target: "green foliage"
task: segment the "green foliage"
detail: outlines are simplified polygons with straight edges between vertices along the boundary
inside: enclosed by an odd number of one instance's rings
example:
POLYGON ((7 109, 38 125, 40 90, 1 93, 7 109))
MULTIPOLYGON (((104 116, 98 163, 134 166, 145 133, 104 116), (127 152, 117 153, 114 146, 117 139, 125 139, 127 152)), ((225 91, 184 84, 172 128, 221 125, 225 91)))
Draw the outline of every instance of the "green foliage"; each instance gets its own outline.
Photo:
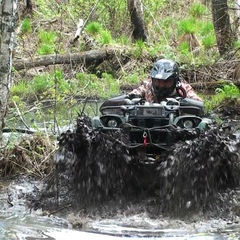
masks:
POLYGON ((40 44, 37 50, 37 53, 40 55, 45 55, 54 53, 55 49, 55 43, 56 35, 53 31, 49 31, 41 30, 39 32, 39 42, 40 44))
POLYGON ((194 55, 190 50, 190 47, 188 42, 181 42, 183 43, 179 44, 178 49, 178 53, 179 51, 178 58, 177 56, 179 62, 183 62, 187 64, 196 64, 195 60, 194 55))
POLYGON ((55 40, 55 36, 56 37, 54 32, 50 31, 40 30, 39 33, 39 39, 40 43, 43 43, 54 44, 55 40))
POLYGON ((191 15, 195 18, 199 18, 203 16, 207 11, 206 5, 205 7, 203 4, 199 3, 195 3, 190 6, 190 10, 189 11, 191 15))
POLYGON ((105 73, 102 74, 102 78, 100 80, 96 75, 92 74, 77 73, 76 75, 77 83, 76 89, 78 89, 78 95, 85 96, 96 97, 96 96, 100 97, 105 98, 119 94, 119 85, 117 81, 112 76, 112 75, 105 73))
POLYGON ((144 49, 146 49, 146 44, 145 42, 141 40, 137 40, 135 45, 133 54, 135 58, 140 58, 138 57, 142 56, 144 49))
POLYGON ((112 41, 112 37, 110 32, 105 30, 102 30, 100 33, 99 37, 98 38, 98 42, 104 45, 106 44, 110 44, 112 41))
POLYGON ((218 88, 216 89, 216 93, 221 96, 223 96, 223 98, 233 99, 239 97, 239 94, 240 92, 237 86, 232 83, 228 84, 227 84, 222 87, 224 88, 218 88))
POLYGON ((180 53, 185 54, 185 55, 190 53, 190 48, 189 43, 185 42, 181 42, 183 43, 179 44, 178 49, 180 53))
POLYGON ((53 98, 56 95, 60 97, 70 93, 71 91, 72 86, 66 82, 66 81, 61 70, 56 70, 56 71, 50 74, 43 74, 35 76, 29 87, 34 92, 42 98, 47 97, 53 98))
POLYGON ((196 20, 192 18, 188 19, 185 19, 179 22, 178 29, 179 35, 187 33, 190 34, 195 34, 197 31, 197 27, 196 20))
POLYGON ((52 19, 58 15, 58 9, 56 8, 56 4, 54 4, 54 2, 46 0, 34 0, 34 2, 37 6, 38 7, 38 11, 35 13, 39 18, 47 20, 50 19, 52 19))
POLYGON ((129 84, 134 85, 138 85, 141 81, 142 80, 145 78, 144 74, 139 73, 135 72, 137 73, 129 74, 124 74, 122 78, 121 79, 121 83, 128 85, 129 84))
POLYGON ((208 113, 220 105, 224 100, 231 99, 235 99, 239 98, 240 94, 240 92, 237 86, 231 83, 229 84, 224 84, 223 87, 219 88, 216 89, 216 94, 211 96, 210 97, 209 99, 205 99, 205 108, 208 113))
POLYGON ((85 28, 85 32, 95 37, 98 42, 99 43, 103 45, 108 44, 110 44, 112 41, 112 36, 110 31, 103 29, 100 23, 96 22, 90 22, 85 28))
POLYGON ((214 27, 213 23, 208 21, 203 21, 205 22, 202 22, 200 31, 199 32, 202 36, 209 35, 215 35, 214 32, 214 27))
POLYGON ((42 74, 34 77, 33 80, 30 85, 30 89, 31 89, 37 94, 41 94, 49 89, 53 88, 54 84, 53 78, 52 78, 50 74, 42 74))
POLYGON ((85 26, 85 29, 84 29, 86 33, 93 35, 97 35, 97 34, 101 33, 102 29, 103 31, 101 24, 97 22, 91 22, 85 26))
POLYGON ((147 52, 148 50, 149 56, 151 56, 153 58, 158 57, 159 53, 160 51, 161 53, 161 47, 158 46, 160 45, 154 45, 156 46, 152 46, 148 47, 147 52))
POLYGON ((171 46, 167 46, 169 45, 164 46, 160 44, 155 47, 155 51, 157 51, 157 55, 156 53, 157 58, 162 57, 163 57, 167 58, 175 60, 174 59, 176 58, 176 54, 174 48, 171 46))
POLYGON ((234 47, 236 48, 240 48, 240 40, 234 42, 234 47))
POLYGON ((121 36, 117 38, 116 37, 116 42, 120 43, 118 44, 126 45, 130 45, 131 43, 131 38, 128 37, 124 35, 122 36, 121 36))
POLYGON ((207 36, 203 38, 202 39, 202 45, 206 48, 204 49, 209 49, 213 47, 216 43, 216 39, 215 35, 211 35, 207 36))
POLYGON ((60 70, 56 70, 54 73, 54 78, 53 80, 59 93, 59 94, 63 95, 64 94, 69 94, 70 92, 71 87, 70 85, 65 79, 63 75, 63 72, 60 70))
POLYGON ((54 49, 53 46, 52 46, 48 44, 42 43, 44 44, 40 44, 42 45, 37 49, 37 53, 40 55, 46 55, 54 53, 54 49))
POLYGON ((214 62, 218 56, 218 52, 213 49, 216 44, 216 38, 213 23, 208 21, 202 20, 198 20, 195 18, 190 18, 179 22, 178 27, 178 35, 179 33, 184 40, 184 34, 190 34, 197 38, 200 43, 200 46, 197 52, 191 52, 189 42, 180 42, 177 47, 178 52, 177 57, 179 61, 184 62, 190 64, 200 64, 204 63, 205 64, 214 62))
POLYGON ((102 97, 105 98, 109 98, 110 96, 114 96, 118 95, 120 90, 119 88, 119 84, 117 80, 113 78, 114 77, 110 74, 104 73, 102 75, 102 81, 104 81, 103 88, 103 92, 101 94, 102 97))
POLYGON ((240 46, 240 40, 236 41, 234 43, 234 48, 237 49, 239 50, 237 51, 236 54, 240 59, 240 50, 239 52, 240 46))
POLYGON ((25 18, 22 22, 21 27, 21 33, 26 34, 31 32, 32 31, 31 22, 29 18, 25 18))
MULTIPOLYGON (((204 47, 201 51, 205 51, 208 58, 213 54, 215 55, 214 51, 209 51, 215 43, 213 25, 209 20, 209 16, 205 13, 209 13, 212 10, 202 4, 198 1, 188 7, 184 2, 174 2, 165 0, 157 3, 153 0, 143 1, 144 8, 145 20, 149 34, 149 40, 148 44, 144 49, 138 46, 134 46, 134 54, 136 58, 141 58, 145 51, 153 57, 163 54, 171 58, 178 54, 177 49, 173 47, 172 43, 177 41, 176 35, 180 36, 185 33, 190 34, 195 34, 204 47), (205 26, 208 22, 210 26, 205 26), (170 12, 172 14, 165 14, 170 12), (182 11, 188 9, 188 11, 182 11)), ((97 2, 93 0, 86 1, 80 0, 71 0, 67 2, 63 1, 56 1, 52 3, 46 0, 35 0, 37 8, 34 14, 35 18, 34 21, 45 19, 63 19, 64 28, 59 31, 67 36, 73 32, 73 28, 76 24, 75 20, 81 18, 85 21, 89 19, 86 26, 84 27, 84 31, 98 42, 100 46, 107 44, 115 43, 132 47, 130 38, 132 31, 127 5, 127 1, 117 0, 101 1, 97 2)), ((50 54, 56 52, 56 38, 53 44, 46 41, 43 44, 40 38, 37 54, 50 54)), ((180 56, 188 54, 187 58, 191 57, 195 61, 202 61, 195 56, 191 56, 186 52, 186 46, 180 46, 180 56)), ((85 45, 80 44, 76 50, 85 50, 85 45)), ((49 23, 49 29, 53 29, 49 23)), ((64 41, 58 41, 65 45, 64 41)), ((38 27, 37 32, 41 31, 38 27)))
POLYGON ((26 80, 22 80, 17 84, 12 86, 11 89, 11 95, 18 95, 23 97, 28 91, 29 90, 28 87, 27 82, 26 80))
POLYGON ((54 98, 56 95, 58 99, 61 99, 68 94, 70 94, 71 90, 74 89, 65 79, 61 70, 56 70, 56 71, 52 73, 48 73, 40 74, 35 76, 32 81, 23 80, 16 84, 12 86, 11 91, 11 95, 12 99, 14 98, 18 100, 20 100, 15 97, 20 96, 24 102, 27 98, 34 99, 54 98))
POLYGON ((202 39, 201 38, 202 45, 203 45, 205 49, 209 49, 213 47, 216 43, 216 38, 213 23, 208 21, 206 22, 201 22, 203 23, 198 25, 200 25, 199 34, 200 34, 202 39))

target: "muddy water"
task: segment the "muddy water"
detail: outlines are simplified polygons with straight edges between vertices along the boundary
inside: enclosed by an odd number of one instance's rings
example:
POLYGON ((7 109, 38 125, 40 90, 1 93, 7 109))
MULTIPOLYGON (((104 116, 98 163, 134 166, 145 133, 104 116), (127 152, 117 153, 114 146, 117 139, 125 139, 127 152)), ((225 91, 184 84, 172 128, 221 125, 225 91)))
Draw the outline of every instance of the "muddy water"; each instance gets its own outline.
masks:
POLYGON ((45 239, 52 240, 65 240, 69 239, 73 240, 86 239, 103 240, 138 239, 164 239, 168 240, 173 239, 186 240, 190 239, 199 240, 204 239, 208 240, 213 239, 218 240, 227 239, 231 240, 240 239, 240 208, 236 208, 236 214, 230 218, 219 217, 209 218, 205 219, 204 215, 198 214, 188 219, 182 220, 176 216, 174 219, 160 216, 156 219, 151 218, 146 212, 135 214, 130 207, 128 213, 119 213, 112 217, 82 217, 82 215, 77 213, 71 214, 63 218, 47 214, 41 210, 35 211, 26 207, 26 194, 32 192, 37 188, 41 188, 41 182, 24 180, 24 178, 20 181, 15 181, 0 183, 0 239, 35 240, 45 239), (76 225, 82 226, 76 230, 76 225))
POLYGON ((152 219, 145 213, 137 214, 117 215, 111 218, 97 218, 87 217, 78 219, 81 223, 81 230, 74 229, 72 223, 77 219, 76 215, 71 214, 65 218, 55 217, 57 216, 47 215, 41 211, 34 211, 26 207, 26 202, 25 197, 29 192, 33 192, 37 188, 41 188, 41 182, 32 180, 28 180, 23 178, 15 181, 1 183, 0 198, 0 240, 14 239, 21 240, 35 240, 46 239, 50 240, 85 239, 103 240, 138 239, 177 239, 181 240, 192 239, 213 239, 217 240, 226 239, 239 239, 240 233, 240 219, 235 216, 234 219, 212 219, 204 220, 204 218, 199 219, 199 215, 188 220, 183 221, 176 218, 174 219, 159 217, 159 219, 152 219))

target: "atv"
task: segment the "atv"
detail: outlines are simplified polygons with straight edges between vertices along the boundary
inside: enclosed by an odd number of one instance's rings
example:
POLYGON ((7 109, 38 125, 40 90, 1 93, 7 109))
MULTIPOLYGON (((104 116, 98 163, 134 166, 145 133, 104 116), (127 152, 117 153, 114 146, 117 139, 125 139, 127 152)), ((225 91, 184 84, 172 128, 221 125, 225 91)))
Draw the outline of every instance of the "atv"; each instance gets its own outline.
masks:
POLYGON ((106 133, 121 131, 128 135, 129 139, 126 146, 133 156, 143 151, 146 159, 155 161, 161 159, 162 153, 170 149, 177 141, 189 138, 195 136, 204 130, 210 122, 210 119, 204 118, 204 106, 202 101, 199 101, 188 98, 167 98, 163 101, 159 103, 150 103, 141 98, 135 98, 131 99, 126 95, 122 95, 105 101, 100 107, 101 116, 92 118, 92 125, 94 129, 106 133))

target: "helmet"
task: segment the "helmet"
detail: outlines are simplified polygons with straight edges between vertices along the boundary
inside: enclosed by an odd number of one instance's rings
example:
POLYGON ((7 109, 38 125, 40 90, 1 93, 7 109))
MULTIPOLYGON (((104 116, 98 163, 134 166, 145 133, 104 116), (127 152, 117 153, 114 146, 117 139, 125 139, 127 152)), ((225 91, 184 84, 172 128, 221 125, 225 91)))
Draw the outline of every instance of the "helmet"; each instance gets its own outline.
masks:
POLYGON ((155 93, 158 97, 165 97, 174 91, 179 80, 179 68, 177 63, 171 60, 167 59, 162 59, 157 61, 154 65, 152 69, 151 74, 153 89, 155 93), (161 87, 161 83, 159 87, 159 81, 163 81, 165 82, 164 86, 161 87))

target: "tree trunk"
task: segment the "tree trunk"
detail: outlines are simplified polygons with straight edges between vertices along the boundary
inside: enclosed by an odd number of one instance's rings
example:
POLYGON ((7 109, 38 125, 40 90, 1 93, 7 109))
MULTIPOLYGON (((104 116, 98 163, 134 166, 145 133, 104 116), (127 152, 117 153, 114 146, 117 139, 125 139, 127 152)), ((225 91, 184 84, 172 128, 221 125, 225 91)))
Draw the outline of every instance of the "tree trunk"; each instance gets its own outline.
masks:
POLYGON ((4 121, 7 111, 10 88, 12 80, 11 79, 12 55, 13 50, 14 46, 14 31, 16 20, 16 16, 17 10, 18 0, 0 0, 0 20, 1 32, 0 37, 1 35, 0 42, 0 60, 1 58, 0 65, 0 141, 2 141, 2 132, 4 124, 4 121))
POLYGON ((74 53, 67 55, 53 54, 51 55, 41 56, 34 58, 29 58, 25 59, 15 60, 13 66, 15 70, 19 70, 32 68, 41 66, 45 66, 57 64, 72 64, 81 63, 87 65, 85 66, 92 65, 97 65, 107 59, 109 59, 115 57, 117 50, 118 49, 108 48, 103 49, 86 51, 87 52, 74 53))
POLYGON ((217 42, 219 53, 222 57, 233 48, 233 34, 231 29, 230 20, 228 12, 228 9, 227 0, 212 0, 212 12, 213 20, 215 31, 217 42))
POLYGON ((234 32, 235 40, 237 41, 239 37, 239 33, 240 19, 240 0, 235 0, 234 19, 234 32))
POLYGON ((128 0, 128 7, 130 14, 131 22, 133 26, 133 31, 132 35, 134 40, 141 40, 145 42, 147 42, 147 33, 145 24, 144 17, 143 9, 141 0, 128 0))

